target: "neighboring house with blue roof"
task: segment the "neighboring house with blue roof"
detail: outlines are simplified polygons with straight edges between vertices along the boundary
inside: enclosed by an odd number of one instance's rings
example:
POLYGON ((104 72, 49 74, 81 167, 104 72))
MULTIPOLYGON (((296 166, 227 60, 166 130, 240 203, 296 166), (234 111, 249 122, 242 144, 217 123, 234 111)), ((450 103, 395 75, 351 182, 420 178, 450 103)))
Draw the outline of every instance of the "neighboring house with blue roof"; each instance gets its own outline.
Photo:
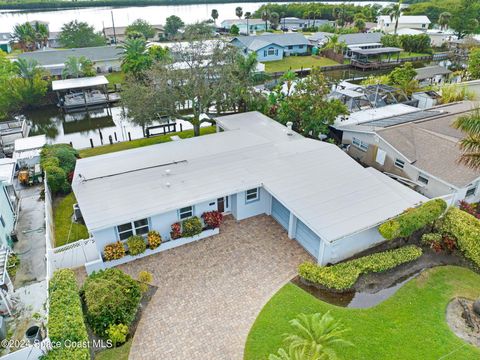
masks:
POLYGON ((297 33, 279 34, 269 34, 271 33, 255 36, 239 36, 234 38, 230 43, 240 48, 245 55, 255 52, 257 55, 257 60, 263 62, 281 60, 286 56, 295 55, 301 55, 308 54, 311 47, 309 42, 305 36, 297 33))

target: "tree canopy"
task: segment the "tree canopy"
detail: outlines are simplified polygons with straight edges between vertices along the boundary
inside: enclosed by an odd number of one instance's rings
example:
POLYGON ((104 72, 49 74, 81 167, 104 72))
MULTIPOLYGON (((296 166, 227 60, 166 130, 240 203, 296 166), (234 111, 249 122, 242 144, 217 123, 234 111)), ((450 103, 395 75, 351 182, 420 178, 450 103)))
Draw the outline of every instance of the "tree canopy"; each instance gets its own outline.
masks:
POLYGON ((175 15, 170 15, 166 20, 165 28, 164 29, 167 36, 167 37, 171 38, 175 37, 178 33, 179 29, 180 29, 185 25, 183 21, 177 16, 175 15))
POLYGON ((95 32, 94 27, 89 25, 85 22, 79 22, 75 20, 68 23, 64 24, 61 30, 59 37, 59 41, 62 46, 68 48, 77 48, 90 47, 101 46, 106 44, 106 40, 100 32, 95 32))
POLYGON ((142 35, 144 39, 148 40, 149 39, 153 38, 155 35, 155 30, 150 23, 149 23, 145 20, 141 19, 137 19, 131 24, 126 28, 125 32, 127 36, 132 33, 138 33, 142 35))

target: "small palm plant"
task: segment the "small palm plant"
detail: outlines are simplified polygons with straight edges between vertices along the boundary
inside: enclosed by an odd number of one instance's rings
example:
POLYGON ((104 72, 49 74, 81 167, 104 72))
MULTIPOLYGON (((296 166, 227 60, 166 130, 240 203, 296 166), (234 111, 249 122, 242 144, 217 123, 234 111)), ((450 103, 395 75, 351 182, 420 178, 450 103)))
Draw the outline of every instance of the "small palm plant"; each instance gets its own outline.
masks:
POLYGON ((458 129, 466 133, 466 137, 459 141, 459 145, 463 152, 459 160, 462 163, 472 169, 476 170, 480 170, 480 108, 476 108, 472 113, 460 117, 454 122, 453 126, 458 129))
POLYGON ((349 341, 344 340, 343 336, 348 330, 338 321, 336 321, 328 312, 324 314, 318 313, 309 315, 303 314, 298 315, 295 319, 291 320, 290 324, 295 331, 294 333, 285 334, 285 343, 289 344, 288 352, 283 349, 279 349, 278 355, 271 354, 268 360, 332 360, 338 358, 333 346, 353 346, 349 341))

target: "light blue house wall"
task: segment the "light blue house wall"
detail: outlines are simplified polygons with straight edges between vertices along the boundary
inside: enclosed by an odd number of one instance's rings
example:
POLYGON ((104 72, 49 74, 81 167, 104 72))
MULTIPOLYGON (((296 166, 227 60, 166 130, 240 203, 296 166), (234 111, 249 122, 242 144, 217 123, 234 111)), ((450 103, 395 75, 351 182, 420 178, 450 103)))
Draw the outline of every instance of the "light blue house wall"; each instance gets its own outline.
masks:
POLYGON ((15 214, 15 210, 11 201, 6 187, 4 182, 0 180, 0 246, 5 247, 10 247, 9 243, 11 242, 11 234, 15 227, 16 218, 15 214))
POLYGON ((271 44, 267 46, 256 51, 257 57, 257 61, 261 62, 266 61, 271 61, 282 60, 284 56, 284 48, 278 45, 274 44, 271 44))
POLYGON ((308 52, 308 47, 305 45, 291 45, 293 46, 288 46, 284 48, 284 52, 286 56, 296 54, 304 54, 308 52))

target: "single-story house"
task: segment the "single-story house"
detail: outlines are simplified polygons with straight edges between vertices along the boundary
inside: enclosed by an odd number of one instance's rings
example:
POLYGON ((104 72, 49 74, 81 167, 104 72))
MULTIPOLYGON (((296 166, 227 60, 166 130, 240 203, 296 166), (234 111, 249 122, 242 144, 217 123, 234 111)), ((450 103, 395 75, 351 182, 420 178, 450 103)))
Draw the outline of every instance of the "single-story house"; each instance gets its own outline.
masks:
POLYGON ((408 185, 420 193, 430 198, 445 196, 452 196, 454 204, 460 200, 475 202, 480 200, 480 173, 457 162, 462 152, 458 146, 459 140, 463 138, 465 134, 453 128, 452 123, 460 116, 471 110, 475 106, 473 102, 466 101, 459 103, 435 107, 429 110, 421 110, 400 115, 394 115, 356 125, 335 126, 342 131, 342 143, 348 146, 348 154, 366 166, 371 166, 408 185))
MULTIPOLYGON (((117 44, 125 41, 127 37, 126 36, 126 32, 127 26, 116 26, 115 28, 111 27, 104 27, 103 32, 104 36, 108 39, 109 43, 114 44, 116 39, 117 44)), ((155 33, 153 37, 146 40, 157 41, 163 39, 165 35, 164 26, 159 24, 157 25, 150 25, 154 28, 155 33)))
POLYGON ((12 51, 11 44, 12 38, 10 33, 0 33, 0 50, 6 52, 6 53, 10 53, 12 51))
MULTIPOLYGON (((344 42, 347 47, 345 51, 344 55, 348 57, 351 56, 351 50, 358 49, 367 49, 378 48, 382 47, 381 39, 384 34, 377 32, 372 33, 360 33, 346 34, 338 35, 338 39, 339 43, 344 42)), ((309 36, 308 39, 312 45, 316 46, 321 47, 326 44, 331 36, 335 35, 335 34, 324 32, 318 32, 309 36)))
POLYGON ((65 61, 70 57, 80 57, 84 56, 92 61, 98 73, 105 73, 113 71, 119 71, 120 69, 123 50, 115 46, 102 46, 98 47, 93 47, 66 49, 48 50, 43 50, 23 53, 19 55, 19 58, 36 60, 42 68, 48 71, 54 76, 61 76, 64 68, 65 61))
POLYGON ((304 35, 297 33, 275 34, 266 33, 261 35, 253 36, 237 36, 229 42, 242 50, 245 55, 254 52, 257 54, 257 60, 260 62, 282 60, 285 56, 294 55, 303 55, 309 53, 311 46, 308 40, 304 35))
POLYGON ((302 19, 295 17, 285 17, 280 19, 280 26, 282 30, 287 31, 295 31, 303 29, 309 26, 315 26, 317 27, 328 24, 332 24, 333 22, 328 20, 322 19, 302 19))
MULTIPOLYGON (((397 30, 405 28, 417 29, 426 31, 431 23, 428 17, 424 15, 401 15, 398 20, 398 25, 397 30)), ((396 20, 387 15, 382 15, 377 18, 377 29, 382 31, 388 33, 394 32, 396 20)))
POLYGON ((421 85, 438 84, 443 83, 447 81, 449 76, 452 72, 446 68, 442 66, 438 65, 431 66, 423 67, 415 70, 417 74, 414 78, 419 81, 421 85))
MULTIPOLYGON (((103 253, 105 245, 118 241, 124 242, 131 235, 144 235, 150 230, 158 230, 164 242, 157 251, 174 246, 169 244, 190 242, 196 239, 171 240, 171 225, 194 216, 200 217, 204 212, 215 211, 230 214, 238 221, 261 214, 271 215, 285 230, 290 238, 295 239, 321 264, 334 263, 384 241, 378 230, 378 225, 423 201, 425 197, 373 169, 365 169, 333 144, 306 138, 256 111, 216 118, 218 133, 77 160, 72 186, 82 215, 99 253, 103 253)), ((97 269, 105 265, 101 260, 97 260, 97 269)))
POLYGON ((221 27, 230 32, 232 25, 236 25, 239 28, 240 34, 254 34, 257 32, 261 32, 266 31, 269 26, 269 21, 265 22, 264 20, 260 19, 228 19, 221 22, 221 27), (246 29, 248 25, 248 30, 246 29))
POLYGON ((62 46, 59 41, 59 37, 61 32, 49 32, 48 41, 47 43, 49 48, 61 48, 62 46))

